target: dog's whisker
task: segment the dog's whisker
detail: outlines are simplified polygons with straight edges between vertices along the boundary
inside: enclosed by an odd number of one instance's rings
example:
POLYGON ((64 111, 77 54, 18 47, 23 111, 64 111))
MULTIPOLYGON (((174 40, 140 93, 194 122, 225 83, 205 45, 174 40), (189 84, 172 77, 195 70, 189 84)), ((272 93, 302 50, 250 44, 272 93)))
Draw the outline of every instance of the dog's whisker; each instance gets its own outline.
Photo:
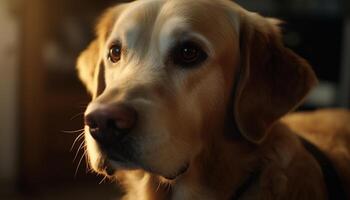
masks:
POLYGON ((70 120, 73 120, 80 116, 83 116, 84 114, 84 112, 79 112, 81 113, 75 114, 72 118, 71 116, 70 120))
POLYGON ((79 154, 80 150, 81 149, 78 149, 75 154, 73 160, 73 162, 75 162, 79 154))
POLYGON ((87 153, 87 145, 84 145, 84 150, 86 155, 85 158, 85 167, 86 165, 85 170, 86 173, 91 172, 93 172, 93 170, 89 164, 89 157, 87 153))
POLYGON ((159 192, 158 191, 162 183, 161 182, 160 180, 158 183, 158 185, 155 192, 159 192))
POLYGON ((78 135, 74 141, 70 149, 70 151, 72 151, 75 145, 79 140, 83 139, 84 133, 84 131, 78 135))
POLYGON ((81 103, 79 106, 79 108, 86 109, 86 108, 89 103, 81 103))
POLYGON ((77 166, 77 167, 75 171, 75 175, 74 176, 76 177, 80 166, 83 158, 84 158, 86 154, 86 150, 81 157, 77 166))
POLYGON ((166 190, 167 192, 171 192, 172 188, 172 185, 170 183, 166 183, 166 190))
POLYGON ((85 130, 84 129, 83 127, 82 129, 74 130, 63 130, 62 133, 73 134, 78 133, 85 130))
POLYGON ((104 183, 107 178, 107 176, 104 176, 100 182, 98 183, 100 184, 104 183))
POLYGON ((82 141, 76 152, 75 157, 74 155, 73 163, 75 161, 80 151, 80 149, 81 151, 83 147, 85 142, 83 141, 82 141))
MULTIPOLYGON (((86 164, 86 168, 85 172, 88 173, 94 173, 95 171, 91 168, 89 164, 88 163, 86 164)), ((87 162, 87 160, 85 161, 87 162)))
MULTIPOLYGON (((85 158, 86 166, 86 173, 93 172, 94 172, 93 168, 89 165, 90 161, 90 158, 88 154, 86 154, 85 158)), ((85 143, 84 147, 85 149, 83 150, 87 153, 87 146, 85 143)))
POLYGON ((109 177, 109 178, 105 180, 108 181, 110 182, 108 183, 112 183, 117 182, 117 180, 116 176, 111 176, 113 177, 109 177))

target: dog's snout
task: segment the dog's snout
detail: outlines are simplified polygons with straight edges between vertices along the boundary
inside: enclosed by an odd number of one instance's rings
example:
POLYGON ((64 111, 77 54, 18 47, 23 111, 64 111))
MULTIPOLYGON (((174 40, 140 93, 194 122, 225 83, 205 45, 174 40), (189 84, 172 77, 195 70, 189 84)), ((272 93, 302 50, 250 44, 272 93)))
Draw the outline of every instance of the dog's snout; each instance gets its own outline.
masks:
POLYGON ((136 122, 137 115, 136 111, 132 108, 127 106, 121 105, 112 105, 108 106, 102 106, 97 108, 85 115, 85 123, 89 128, 90 133, 93 138, 102 145, 109 145, 120 139, 131 131, 134 126, 135 126, 136 122))

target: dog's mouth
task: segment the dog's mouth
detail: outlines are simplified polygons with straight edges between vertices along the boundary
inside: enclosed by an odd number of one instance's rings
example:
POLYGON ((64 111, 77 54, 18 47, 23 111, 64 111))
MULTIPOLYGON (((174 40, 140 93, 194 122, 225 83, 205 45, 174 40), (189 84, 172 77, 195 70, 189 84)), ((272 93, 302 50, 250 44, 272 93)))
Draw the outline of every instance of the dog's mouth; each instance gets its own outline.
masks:
POLYGON ((179 170, 175 173, 173 174, 175 175, 167 176, 161 176, 163 177, 167 180, 169 181, 173 181, 180 177, 182 175, 186 173, 189 168, 190 164, 189 166, 189 163, 184 164, 180 169, 179 167, 179 170))
POLYGON ((113 176, 115 172, 115 170, 111 163, 108 159, 104 158, 105 159, 101 159, 99 166, 99 170, 103 172, 108 176, 113 176))
POLYGON ((117 170, 130 170, 139 169, 139 167, 131 163, 116 161, 109 159, 103 159, 101 162, 100 167, 99 167, 102 172, 106 174, 106 175, 110 177, 114 176, 117 170))
POLYGON ((176 172, 170 175, 163 175, 155 170, 151 168, 130 161, 121 156, 109 156, 105 155, 101 160, 99 166, 100 171, 111 177, 115 175, 116 171, 121 170, 134 170, 141 169, 151 173, 154 174, 158 175, 162 177, 166 180, 169 181, 173 181, 185 174, 189 168, 189 163, 186 163, 179 168, 176 172))
POLYGON ((116 153, 114 150, 110 149, 103 149, 101 153, 102 155, 99 165, 98 169, 103 172, 109 176, 113 176, 117 170, 129 170, 141 168, 134 164, 137 162, 133 162, 130 158, 131 158, 130 154, 129 156, 125 156, 119 153, 116 153))
POLYGON ((182 175, 188 170, 189 166, 189 162, 184 162, 177 170, 170 173, 158 170, 154 166, 150 167, 149 165, 145 164, 138 159, 141 156, 137 149, 134 148, 132 144, 133 140, 129 138, 129 139, 125 138, 125 139, 119 142, 114 145, 106 146, 99 145, 100 152, 101 156, 98 165, 98 171, 106 175, 111 177, 115 175, 117 171, 132 170, 136 170, 140 169, 162 177, 168 181, 173 181, 182 175))

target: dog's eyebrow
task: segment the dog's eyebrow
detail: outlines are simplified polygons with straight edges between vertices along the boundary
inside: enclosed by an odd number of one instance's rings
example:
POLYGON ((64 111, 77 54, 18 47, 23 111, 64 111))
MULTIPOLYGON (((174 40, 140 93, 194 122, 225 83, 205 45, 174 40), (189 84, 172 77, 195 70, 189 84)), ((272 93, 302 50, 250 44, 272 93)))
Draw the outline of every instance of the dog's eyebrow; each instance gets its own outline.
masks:
POLYGON ((199 45, 200 45, 202 49, 210 55, 214 54, 213 49, 211 44, 206 38, 206 37, 196 32, 189 30, 177 30, 172 33, 172 34, 168 35, 164 35, 159 38, 159 48, 161 53, 164 54, 168 52, 175 46, 180 43, 190 41, 194 42, 199 45))
POLYGON ((160 30, 159 45, 160 53, 162 54, 166 54, 169 50, 177 44, 186 41, 192 41, 196 43, 202 47, 208 54, 213 54, 212 50, 213 50, 212 46, 208 39, 203 35, 197 32, 191 28, 191 27, 184 19, 180 18, 173 18, 164 24, 161 31, 160 30))
POLYGON ((196 43, 206 51, 210 51, 209 45, 210 47, 210 45, 207 39, 199 33, 185 31, 174 37, 169 47, 167 48, 172 48, 176 46, 180 43, 181 45, 181 43, 190 41, 196 43))

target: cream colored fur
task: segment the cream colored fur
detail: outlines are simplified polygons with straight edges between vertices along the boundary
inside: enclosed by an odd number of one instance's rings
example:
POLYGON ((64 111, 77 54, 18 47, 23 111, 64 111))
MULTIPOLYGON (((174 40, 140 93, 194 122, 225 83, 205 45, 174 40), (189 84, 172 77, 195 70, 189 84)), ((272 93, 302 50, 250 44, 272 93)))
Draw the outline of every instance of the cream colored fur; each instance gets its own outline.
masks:
MULTIPOLYGON (((254 170, 262 170, 260 177, 241 199, 326 199, 326 191, 320 167, 314 158, 304 149, 293 130, 289 126, 289 120, 280 121, 280 118, 298 106, 308 92, 317 83, 314 74, 307 62, 283 46, 277 20, 266 18, 246 10, 228 0, 142 0, 112 7, 103 15, 97 28, 97 38, 81 55, 78 60, 78 67, 80 78, 86 85, 93 98, 86 111, 87 114, 98 107, 115 103, 125 103, 136 109, 139 115, 137 128, 131 133, 135 139, 134 148, 139 151, 138 161, 133 168, 125 167, 120 163, 111 161, 117 171, 115 176, 126 190, 125 200, 159 200, 163 199, 184 200, 194 200, 229 199, 254 170), (171 47, 184 38, 196 41, 209 56, 204 63, 191 69, 184 69, 168 61, 171 47), (122 43, 123 49, 121 60, 116 63, 111 63, 106 56, 112 43, 117 40, 122 43), (175 174, 185 163, 189 164, 188 170, 174 180, 163 178, 175 174), (241 71, 237 89, 233 88, 240 67, 241 71), (237 124, 240 133, 235 132, 228 124, 237 124)), ((98 165, 104 157, 86 126, 86 141, 90 166, 99 173, 106 174, 98 165)), ((349 145, 339 150, 349 162, 349 145)), ((350 167, 343 169, 349 174, 350 167)))

